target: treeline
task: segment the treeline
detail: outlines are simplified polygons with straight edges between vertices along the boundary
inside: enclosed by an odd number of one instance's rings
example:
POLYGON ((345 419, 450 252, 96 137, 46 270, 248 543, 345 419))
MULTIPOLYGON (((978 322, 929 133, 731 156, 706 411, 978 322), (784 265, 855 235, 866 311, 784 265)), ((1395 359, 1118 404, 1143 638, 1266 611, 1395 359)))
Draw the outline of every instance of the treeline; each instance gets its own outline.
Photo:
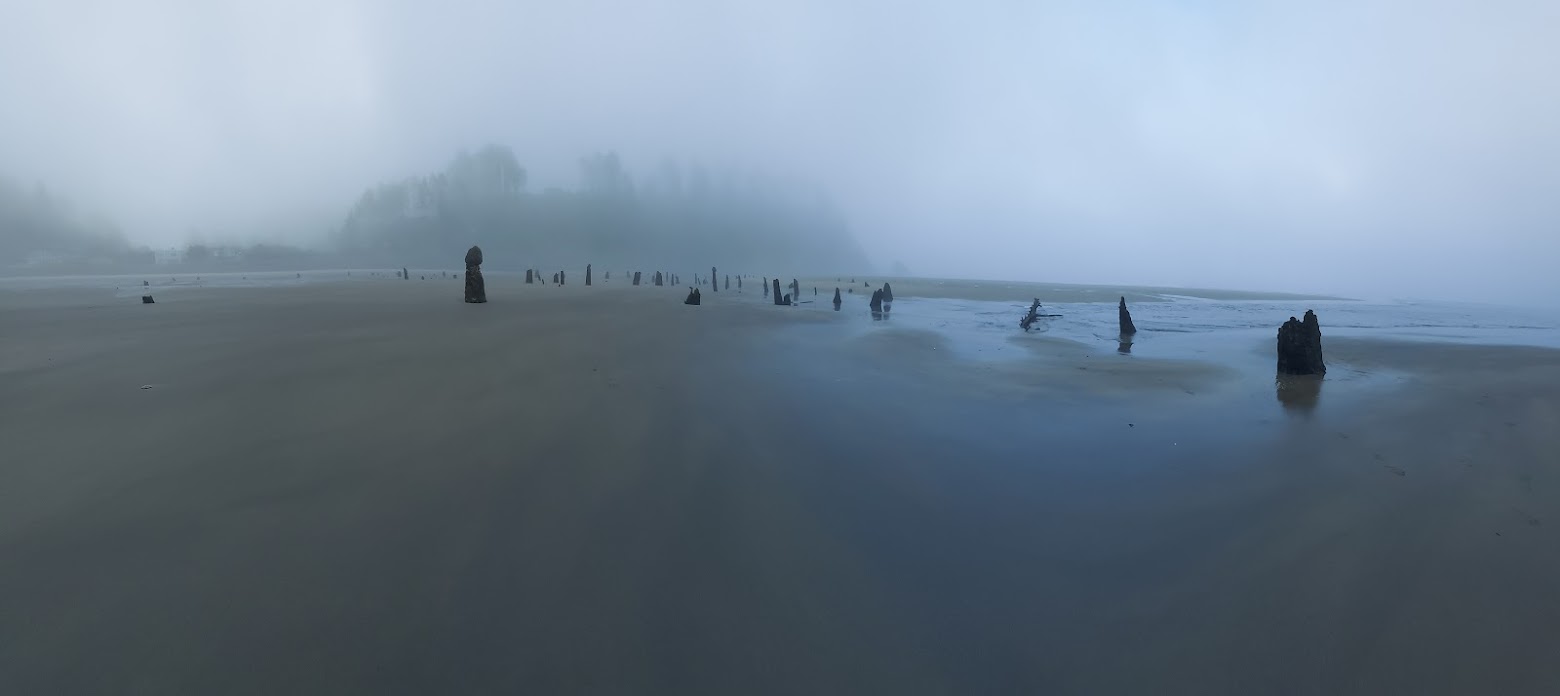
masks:
POLYGON ((119 264, 133 251, 119 229, 107 220, 78 214, 66 200, 56 197, 40 184, 29 189, 0 177, 0 269, 50 265, 66 260, 101 265, 119 264))
POLYGON ((162 267, 176 266, 190 271, 253 270, 285 270, 330 267, 343 261, 335 254, 276 244, 228 245, 188 244, 180 248, 155 251, 145 246, 131 245, 116 225, 105 219, 79 214, 67 200, 53 194, 39 184, 28 189, 0 177, 0 273, 30 275, 38 274, 143 272, 162 267))
POLYGON ((377 186, 365 192, 348 215, 335 240, 339 252, 368 264, 446 266, 459 261, 468 247, 478 243, 485 251, 489 266, 497 270, 563 266, 703 267, 712 263, 733 268, 784 269, 788 272, 854 271, 865 267, 865 257, 838 210, 818 191, 758 174, 729 171, 714 173, 696 165, 663 164, 655 173, 635 178, 612 153, 594 155, 581 159, 578 189, 529 192, 526 171, 507 147, 489 146, 475 152, 458 154, 444 171, 377 186))

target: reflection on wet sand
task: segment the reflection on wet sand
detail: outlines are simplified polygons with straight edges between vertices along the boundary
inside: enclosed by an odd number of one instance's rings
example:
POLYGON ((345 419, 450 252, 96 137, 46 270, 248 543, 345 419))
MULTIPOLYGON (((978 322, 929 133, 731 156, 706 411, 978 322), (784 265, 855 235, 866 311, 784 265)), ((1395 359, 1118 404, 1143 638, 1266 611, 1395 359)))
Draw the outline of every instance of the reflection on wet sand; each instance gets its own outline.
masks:
POLYGON ((1308 413, 1315 409, 1318 402, 1323 381, 1322 376, 1312 375, 1299 376, 1289 375, 1278 375, 1275 380, 1276 397, 1285 409, 1299 413, 1308 413))

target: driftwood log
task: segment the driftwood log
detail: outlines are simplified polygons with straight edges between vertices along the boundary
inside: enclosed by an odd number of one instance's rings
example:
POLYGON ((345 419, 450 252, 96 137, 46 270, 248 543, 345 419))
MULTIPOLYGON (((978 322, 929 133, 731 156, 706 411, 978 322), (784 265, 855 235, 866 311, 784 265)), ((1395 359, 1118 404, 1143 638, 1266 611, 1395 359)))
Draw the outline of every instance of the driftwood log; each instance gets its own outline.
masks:
POLYGON ((1062 316, 1057 314, 1039 314, 1041 302, 1036 298, 1026 314, 1019 323, 1020 327, 1028 332, 1039 318, 1048 318, 1062 316))

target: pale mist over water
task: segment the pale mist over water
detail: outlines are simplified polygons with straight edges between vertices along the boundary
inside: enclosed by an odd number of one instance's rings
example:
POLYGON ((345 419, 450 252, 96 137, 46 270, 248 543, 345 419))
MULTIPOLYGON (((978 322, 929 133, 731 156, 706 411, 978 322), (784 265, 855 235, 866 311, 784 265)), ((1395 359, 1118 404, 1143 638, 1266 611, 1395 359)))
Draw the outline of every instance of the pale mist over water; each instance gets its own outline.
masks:
POLYGON ((0 180, 0 273, 131 272, 173 261, 197 269, 266 268, 431 264, 482 242, 494 267, 628 261, 760 267, 788 274, 843 271, 976 279, 1200 287, 1549 304, 1560 288, 1552 263, 1560 254, 1560 82, 1553 78, 1560 10, 1554 2, 1074 3, 845 4, 809 0, 782 4, 453 2, 100 3, 26 0, 8 5, 0 34, 0 180))

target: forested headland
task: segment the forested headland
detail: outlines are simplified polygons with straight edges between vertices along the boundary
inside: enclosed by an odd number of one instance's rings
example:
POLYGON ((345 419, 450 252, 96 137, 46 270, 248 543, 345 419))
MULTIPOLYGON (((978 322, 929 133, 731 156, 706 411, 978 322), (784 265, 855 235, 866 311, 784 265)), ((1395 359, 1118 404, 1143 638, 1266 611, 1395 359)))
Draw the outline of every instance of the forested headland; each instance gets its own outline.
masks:
POLYGON ((167 248, 132 244, 111 219, 79 214, 69 203, 40 186, 28 188, 0 179, 0 273, 98 273, 137 272, 168 265, 208 271, 344 267, 458 267, 467 247, 482 245, 489 268, 495 271, 597 265, 606 268, 726 268, 785 274, 855 272, 866 268, 865 256, 836 205, 817 187, 752 172, 664 162, 652 172, 635 176, 611 152, 581 157, 576 187, 532 190, 526 170, 508 147, 492 145, 457 155, 440 171, 393 180, 369 187, 315 243, 300 247, 265 241, 223 239, 220 233, 189 234, 187 241, 167 248))
POLYGON ((740 268, 827 272, 863 269, 865 257, 838 209, 818 190, 757 174, 724 171, 716 175, 701 167, 666 163, 649 175, 634 177, 612 152, 581 158, 578 188, 530 191, 526 170, 507 147, 490 146, 457 156, 443 171, 380 185, 366 191, 350 211, 335 240, 335 249, 383 264, 447 265, 460 258, 469 245, 481 244, 493 269, 599 264, 674 268, 716 265, 740 268))

